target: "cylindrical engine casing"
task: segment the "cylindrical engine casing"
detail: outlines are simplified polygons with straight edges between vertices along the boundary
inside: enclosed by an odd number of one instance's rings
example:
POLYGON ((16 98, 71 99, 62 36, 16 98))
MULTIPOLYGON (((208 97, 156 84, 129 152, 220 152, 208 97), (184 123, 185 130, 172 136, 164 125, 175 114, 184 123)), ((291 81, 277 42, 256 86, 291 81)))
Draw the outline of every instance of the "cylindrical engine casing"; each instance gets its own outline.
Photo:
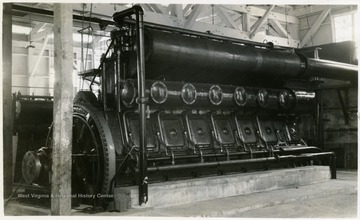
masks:
MULTIPOLYGON (((186 36, 168 32, 151 30, 147 30, 145 34, 146 74, 146 79, 158 79, 159 76, 163 76, 167 81, 183 81, 213 83, 226 84, 239 83, 245 77, 251 76, 254 77, 261 75, 289 77, 295 77, 305 68, 305 64, 297 54, 288 51, 267 49, 225 42, 210 40, 202 38, 186 36)), ((130 64, 130 77, 136 76, 136 56, 133 54, 130 64)))
POLYGON ((307 67, 304 76, 313 76, 332 79, 351 80, 356 80, 357 82, 358 66, 353 65, 344 63, 343 63, 325 60, 315 59, 311 58, 307 58, 307 67))
MULTIPOLYGON (((146 75, 146 79, 156 80, 161 78, 167 81, 184 81, 202 83, 235 84, 241 84, 246 81, 255 81, 261 77, 265 79, 272 79, 277 78, 281 79, 301 77, 319 77, 344 80, 357 79, 357 66, 324 60, 314 59, 308 58, 301 54, 296 53, 289 50, 284 50, 264 48, 239 44, 231 42, 207 39, 194 36, 189 36, 163 31, 147 29, 145 33, 145 51, 146 61, 145 65, 146 75)), ((136 56, 134 51, 130 56, 128 75, 131 79, 136 76, 136 56)))

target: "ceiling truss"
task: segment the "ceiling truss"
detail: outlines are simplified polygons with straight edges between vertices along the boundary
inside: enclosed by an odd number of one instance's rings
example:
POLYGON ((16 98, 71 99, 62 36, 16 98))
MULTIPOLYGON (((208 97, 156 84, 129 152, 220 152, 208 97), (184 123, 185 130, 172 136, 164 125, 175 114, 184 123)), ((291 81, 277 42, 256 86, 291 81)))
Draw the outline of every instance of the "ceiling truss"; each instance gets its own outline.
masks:
MULTIPOLYGON (((267 42, 272 41, 275 45, 291 47, 298 47, 300 42, 296 36, 294 36, 285 29, 288 25, 298 25, 299 21, 296 17, 279 13, 271 10, 276 6, 273 5, 266 9, 254 6, 236 5, 228 5, 180 4, 171 4, 167 5, 153 4, 141 4, 145 11, 144 16, 144 21, 175 27, 182 28, 230 37, 232 37, 260 42, 267 42), (272 31, 268 31, 271 24, 272 31)), ((73 4, 74 14, 87 16, 91 15, 95 17, 111 21, 114 13, 125 9, 131 6, 130 4, 73 4)), ((46 36, 52 32, 52 18, 47 17, 42 21, 41 16, 32 14, 32 19, 38 23, 32 27, 31 33, 28 39, 32 41, 38 41, 46 38, 46 36)), ((52 5, 32 4, 21 4, 32 7, 40 7, 48 9, 52 5)), ((74 26, 83 26, 82 22, 74 22, 74 26)), ((99 28, 94 28, 95 31, 100 31, 99 28)))
MULTIPOLYGON (((324 6, 320 5, 299 7, 286 5, 228 5, 224 4, 218 5, 190 4, 170 4, 166 5, 154 4, 141 4, 145 11, 144 16, 145 21, 169 26, 188 29, 213 34, 259 42, 271 42, 275 45, 297 48, 305 46, 317 31, 325 19, 334 9, 339 10, 347 6, 324 6), (301 40, 298 34, 299 26, 301 17, 310 14, 314 15, 319 14, 318 18, 309 30, 307 34, 301 40)), ((114 13, 128 8, 132 6, 131 4, 73 4, 74 14, 87 16, 91 15, 98 18, 111 21, 114 13)), ((48 35, 52 33, 52 18, 47 17, 44 19, 37 15, 32 15, 32 19, 37 22, 32 28, 31 32, 28 38, 29 41, 37 41, 45 39, 48 35)), ((22 4, 27 6, 51 9, 52 4, 31 3, 33 4, 22 4)), ((99 35, 100 29, 95 23, 89 24, 93 27, 95 35, 99 35)), ((85 24, 78 21, 74 21, 74 27, 81 27, 85 24)))

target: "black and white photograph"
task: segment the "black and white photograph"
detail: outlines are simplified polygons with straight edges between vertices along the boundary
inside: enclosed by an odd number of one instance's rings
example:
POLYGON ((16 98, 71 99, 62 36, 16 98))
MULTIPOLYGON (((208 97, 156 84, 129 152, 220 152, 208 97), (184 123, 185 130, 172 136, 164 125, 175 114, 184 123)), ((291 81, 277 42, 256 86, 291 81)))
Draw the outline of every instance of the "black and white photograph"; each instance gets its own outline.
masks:
POLYGON ((358 110, 359 2, 355 0, 339 1, 270 1, 169 0, 157 1, 51 1, 4 1, 0 2, 2 24, 0 85, 1 107, 1 173, 0 183, 3 196, 0 203, 1 217, 35 218, 39 216, 86 217, 120 217, 124 219, 188 219, 207 218, 214 219, 271 218, 357 218, 359 209, 358 194, 358 110))

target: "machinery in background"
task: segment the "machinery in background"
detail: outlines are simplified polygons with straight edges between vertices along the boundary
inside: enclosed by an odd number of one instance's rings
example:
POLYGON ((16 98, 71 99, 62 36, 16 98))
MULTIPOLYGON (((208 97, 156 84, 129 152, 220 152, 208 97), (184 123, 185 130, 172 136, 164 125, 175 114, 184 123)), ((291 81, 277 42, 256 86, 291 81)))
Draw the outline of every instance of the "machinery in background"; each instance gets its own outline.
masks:
POLYGON ((45 146, 45 142, 48 135, 49 128, 52 122, 53 118, 53 96, 45 96, 23 95, 21 93, 13 94, 13 104, 15 112, 14 115, 14 133, 17 137, 16 158, 14 160, 18 162, 15 165, 14 182, 20 182, 22 175, 22 161, 25 154, 28 151, 36 152, 40 147, 45 146))
MULTIPOLYGON (((98 69, 82 73, 83 79, 91 81, 89 91, 81 91, 76 94, 74 103, 73 130, 72 177, 72 190, 74 194, 102 195, 112 194, 114 187, 139 185, 139 204, 145 203, 148 199, 147 186, 153 182, 192 178, 213 175, 225 175, 231 173, 321 164, 327 164, 331 167, 332 178, 336 178, 335 155, 331 152, 324 152, 313 145, 313 136, 303 137, 302 130, 314 129, 317 115, 314 87, 310 80, 313 76, 344 80, 357 79, 357 66, 309 58, 288 48, 278 48, 268 44, 261 44, 191 31, 167 27, 143 22, 143 11, 138 5, 125 11, 116 13, 113 16, 118 28, 112 32, 110 45, 101 60, 101 64, 98 69), (284 87, 288 79, 299 81, 302 86, 284 87), (91 88, 95 83, 100 89, 98 97, 91 88), (134 15, 135 20, 130 19, 134 15)), ((27 185, 36 184, 45 188, 50 184, 49 179, 51 167, 51 127, 43 146, 39 149, 26 152, 22 164, 22 174, 27 185)), ((106 205, 108 200, 97 197, 90 201, 94 206, 106 205)))

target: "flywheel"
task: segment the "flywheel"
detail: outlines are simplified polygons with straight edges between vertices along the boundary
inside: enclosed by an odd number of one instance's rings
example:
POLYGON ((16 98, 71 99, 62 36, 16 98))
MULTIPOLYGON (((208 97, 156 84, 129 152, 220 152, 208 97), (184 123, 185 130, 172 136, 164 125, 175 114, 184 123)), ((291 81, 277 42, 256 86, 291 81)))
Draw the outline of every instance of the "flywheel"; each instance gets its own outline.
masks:
POLYGON ((110 190, 110 182, 116 172, 115 149, 112 136, 108 124, 103 115, 98 109, 88 104, 74 104, 73 123, 73 150, 72 159, 73 163, 72 170, 73 191, 76 193, 82 193, 99 197, 107 194, 110 190))
MULTIPOLYGON (((116 159, 114 143, 108 124, 102 112, 90 104, 84 103, 75 103, 73 109, 73 125, 72 164, 72 194, 77 198, 84 199, 92 203, 101 198, 111 198, 112 195, 107 195, 110 191, 110 183, 116 171, 116 159)), ((46 144, 47 148, 51 148, 52 143, 52 128, 51 126, 46 144)))

